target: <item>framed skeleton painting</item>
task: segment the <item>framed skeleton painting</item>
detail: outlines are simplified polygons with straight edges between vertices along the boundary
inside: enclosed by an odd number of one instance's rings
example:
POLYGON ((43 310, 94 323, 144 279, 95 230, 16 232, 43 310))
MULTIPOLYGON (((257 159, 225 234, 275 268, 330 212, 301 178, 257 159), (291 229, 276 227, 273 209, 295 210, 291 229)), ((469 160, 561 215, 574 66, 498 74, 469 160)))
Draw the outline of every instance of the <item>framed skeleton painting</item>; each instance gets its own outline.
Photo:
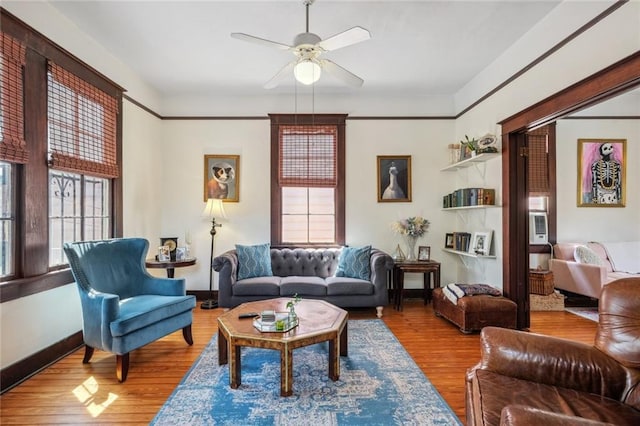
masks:
POLYGON ((626 186, 625 176, 626 170, 626 139, 578 139, 578 192, 577 203, 578 207, 624 207, 626 186))

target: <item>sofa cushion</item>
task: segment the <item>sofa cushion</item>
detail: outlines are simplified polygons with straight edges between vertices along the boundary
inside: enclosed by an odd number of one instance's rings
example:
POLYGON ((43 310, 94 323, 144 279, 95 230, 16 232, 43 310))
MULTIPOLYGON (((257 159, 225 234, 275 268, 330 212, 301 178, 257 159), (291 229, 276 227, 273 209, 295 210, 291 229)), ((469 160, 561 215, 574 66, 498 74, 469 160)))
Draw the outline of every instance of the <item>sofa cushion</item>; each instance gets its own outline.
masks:
POLYGON ((270 243, 250 246, 236 245, 239 266, 237 279, 241 280, 255 277, 272 276, 270 248, 270 243))
POLYGON ((327 287, 327 296, 353 295, 372 295, 374 292, 374 285, 369 281, 346 277, 330 277, 326 279, 327 287))
POLYGON ((232 287, 233 295, 248 296, 262 295, 269 296, 278 296, 280 293, 280 286, 281 277, 268 276, 266 277, 255 277, 236 281, 232 287))
POLYGON ((126 299, 121 300, 119 306, 119 315, 117 319, 110 323, 110 329, 113 337, 123 336, 132 332, 180 314, 189 311, 195 307, 195 296, 172 296, 142 295, 126 299))
POLYGON ((599 266, 603 266, 602 259, 590 248, 586 246, 582 245, 578 245, 574 251, 574 257, 576 262, 586 264, 590 264, 599 266))
POLYGON ((327 289, 325 279, 319 277, 307 276, 291 276, 287 277, 283 277, 280 286, 280 296, 292 296, 296 295, 303 296, 321 296, 323 297, 327 295, 327 289))
POLYGON ((371 271, 370 266, 370 259, 371 245, 360 247, 361 248, 349 247, 344 247, 340 255, 338 267, 335 276, 338 277, 346 277, 364 280, 370 280, 371 271))

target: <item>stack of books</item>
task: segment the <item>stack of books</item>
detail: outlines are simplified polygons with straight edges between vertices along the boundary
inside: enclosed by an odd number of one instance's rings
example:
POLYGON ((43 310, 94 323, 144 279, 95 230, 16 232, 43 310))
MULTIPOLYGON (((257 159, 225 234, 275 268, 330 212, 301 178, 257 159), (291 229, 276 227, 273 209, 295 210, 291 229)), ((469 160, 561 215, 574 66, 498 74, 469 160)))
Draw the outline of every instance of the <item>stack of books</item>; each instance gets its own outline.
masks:
POLYGON ((461 188, 463 189, 458 189, 451 193, 443 196, 443 208, 450 208, 485 205, 495 205, 495 189, 485 188, 461 188))

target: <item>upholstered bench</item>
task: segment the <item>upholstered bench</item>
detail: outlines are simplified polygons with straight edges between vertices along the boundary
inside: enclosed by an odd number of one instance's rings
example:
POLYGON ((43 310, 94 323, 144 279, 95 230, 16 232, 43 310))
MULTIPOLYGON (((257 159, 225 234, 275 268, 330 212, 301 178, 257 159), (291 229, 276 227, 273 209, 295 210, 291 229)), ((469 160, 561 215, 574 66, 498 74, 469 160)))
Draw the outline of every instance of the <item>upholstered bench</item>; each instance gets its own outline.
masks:
POLYGON ((446 319, 458 326, 462 332, 466 334, 481 330, 484 326, 494 326, 506 328, 516 328, 516 311, 517 307, 516 303, 505 297, 501 296, 479 295, 461 297, 456 304, 452 303, 444 294, 442 288, 437 288, 433 290, 433 307, 435 315, 446 319))

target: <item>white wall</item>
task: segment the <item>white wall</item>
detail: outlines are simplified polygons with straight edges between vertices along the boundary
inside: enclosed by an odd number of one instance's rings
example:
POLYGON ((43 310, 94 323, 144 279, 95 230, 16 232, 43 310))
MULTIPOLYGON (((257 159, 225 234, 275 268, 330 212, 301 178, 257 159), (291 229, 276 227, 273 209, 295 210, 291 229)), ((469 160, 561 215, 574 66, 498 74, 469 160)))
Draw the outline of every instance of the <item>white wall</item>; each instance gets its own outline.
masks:
POLYGON ((636 241, 640 239, 640 120, 582 119, 567 119, 558 121, 556 126, 558 215, 557 216, 557 238, 558 242, 613 241, 636 241), (577 170, 578 166, 577 155, 578 139, 593 139, 592 138, 627 139, 626 154, 626 204, 625 208, 613 207, 577 207, 577 170))
MULTIPOLYGON (((346 239, 348 244, 361 245, 370 244, 391 253, 401 239, 391 231, 391 221, 414 215, 423 215, 433 222, 431 230, 419 243, 432 246, 432 257, 443 261, 443 279, 452 279, 455 268, 439 254, 450 217, 440 212, 443 178, 437 170, 446 165, 446 146, 453 132, 454 120, 405 121, 365 120, 347 120, 346 129, 346 239), (412 203, 378 203, 376 189, 377 171, 376 155, 412 155, 412 203)), ((208 289, 208 258, 210 250, 210 222, 200 216, 203 208, 204 154, 240 155, 238 178, 240 186, 239 203, 225 202, 225 210, 229 219, 216 234, 215 255, 234 248, 234 244, 254 244, 268 242, 270 238, 270 120, 170 120, 162 123, 162 170, 166 171, 161 178, 165 202, 161 207, 162 222, 157 235, 147 236, 152 242, 162 235, 177 235, 183 241, 185 233, 189 230, 193 239, 193 252, 200 261, 195 266, 176 270, 176 276, 185 276, 189 290, 208 289)), ((407 287, 414 285, 410 276, 407 280, 407 287)))

